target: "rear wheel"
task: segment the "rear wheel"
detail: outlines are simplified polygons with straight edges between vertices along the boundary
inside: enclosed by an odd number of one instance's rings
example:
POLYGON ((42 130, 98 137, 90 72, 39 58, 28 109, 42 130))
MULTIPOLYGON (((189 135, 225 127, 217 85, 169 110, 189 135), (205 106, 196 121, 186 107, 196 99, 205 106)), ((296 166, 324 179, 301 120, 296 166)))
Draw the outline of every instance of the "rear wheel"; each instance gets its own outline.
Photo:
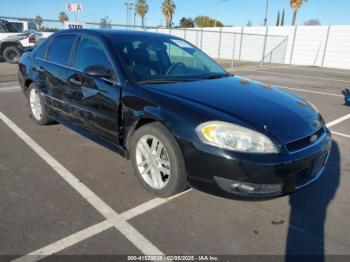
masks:
POLYGON ((40 91, 34 83, 29 84, 28 93, 28 99, 30 110, 30 115, 31 117, 37 124, 42 125, 46 125, 50 123, 50 119, 48 115, 47 110, 45 105, 40 91))
POLYGON ((183 158, 181 152, 177 143, 169 131, 159 123, 151 123, 137 129, 131 141, 130 151, 132 164, 137 177, 146 190, 160 197, 168 197, 183 191, 187 188, 187 183, 183 158))
POLYGON ((6 62, 11 63, 16 63, 18 62, 20 58, 22 53, 20 49, 18 47, 14 46, 8 46, 4 48, 3 53, 3 57, 6 62))

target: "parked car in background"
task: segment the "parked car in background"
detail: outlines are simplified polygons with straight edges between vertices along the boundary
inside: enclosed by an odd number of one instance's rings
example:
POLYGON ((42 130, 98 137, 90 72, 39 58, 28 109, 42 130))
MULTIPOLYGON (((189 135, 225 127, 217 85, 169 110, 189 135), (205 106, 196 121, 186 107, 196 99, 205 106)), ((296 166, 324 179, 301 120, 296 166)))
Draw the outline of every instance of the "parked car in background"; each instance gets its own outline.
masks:
POLYGON ((22 21, 14 21, 0 20, 0 61, 3 61, 12 63, 16 63, 19 59, 25 49, 34 47, 36 43, 40 41, 43 37, 41 33, 37 32, 36 26, 34 22, 22 21))
POLYGON ((98 30, 64 30, 52 35, 31 52, 26 52, 21 58, 19 64, 19 81, 23 91, 27 97, 32 118, 37 124, 46 125, 53 120, 63 124, 130 159, 136 175, 140 182, 147 190, 160 197, 168 197, 184 190, 189 185, 201 183, 212 189, 219 189, 234 195, 257 197, 268 197, 288 194, 313 182, 323 173, 331 147, 331 136, 318 109, 305 100, 278 88, 230 74, 200 50, 185 40, 174 36, 134 31, 98 30))

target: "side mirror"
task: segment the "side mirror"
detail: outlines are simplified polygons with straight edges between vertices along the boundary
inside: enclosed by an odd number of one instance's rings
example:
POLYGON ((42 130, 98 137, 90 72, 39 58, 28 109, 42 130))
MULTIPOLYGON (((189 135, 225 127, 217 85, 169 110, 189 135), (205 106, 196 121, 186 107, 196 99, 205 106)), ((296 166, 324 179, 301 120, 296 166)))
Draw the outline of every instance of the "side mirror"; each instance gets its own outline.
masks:
POLYGON ((104 66, 100 65, 91 65, 93 66, 89 66, 84 69, 84 73, 90 76, 102 78, 106 78, 108 79, 112 77, 110 70, 107 70, 104 66))

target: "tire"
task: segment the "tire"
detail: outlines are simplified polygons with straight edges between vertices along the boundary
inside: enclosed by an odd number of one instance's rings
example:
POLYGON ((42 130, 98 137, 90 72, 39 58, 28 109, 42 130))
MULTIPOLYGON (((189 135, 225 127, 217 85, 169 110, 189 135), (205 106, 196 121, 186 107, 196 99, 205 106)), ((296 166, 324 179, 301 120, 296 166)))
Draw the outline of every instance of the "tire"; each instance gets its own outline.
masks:
POLYGON ((49 118, 47 109, 40 91, 34 83, 31 83, 28 88, 27 92, 27 96, 29 105, 30 113, 30 117, 39 125, 47 125, 51 123, 51 119, 49 118), (34 100, 34 94, 36 94, 38 100, 34 100), (37 103, 41 104, 40 105, 40 108, 39 108, 37 103), (39 110, 36 112, 35 107, 39 110), (38 114, 39 111, 40 114, 38 114))
POLYGON ((3 58, 6 62, 11 63, 17 63, 19 60, 22 54, 21 50, 18 47, 14 46, 9 46, 5 47, 2 53, 3 58))
POLYGON ((136 130, 131 140, 130 147, 130 156, 135 173, 139 181, 147 191, 159 197, 164 198, 172 196, 185 190, 188 186, 185 171, 185 167, 183 157, 180 149, 176 141, 170 132, 158 122, 145 125, 136 130), (148 164, 142 164, 147 162, 147 158, 143 157, 148 153, 153 151, 154 155, 148 159, 148 164), (158 146, 152 151, 152 146, 155 142, 158 146), (158 174, 158 178, 153 180, 155 172, 158 174), (143 150, 149 145, 149 151, 143 150), (152 183, 156 180, 159 182, 157 183, 152 183), (149 143, 146 146, 145 142, 149 143), (161 170, 166 170, 165 173, 161 170))

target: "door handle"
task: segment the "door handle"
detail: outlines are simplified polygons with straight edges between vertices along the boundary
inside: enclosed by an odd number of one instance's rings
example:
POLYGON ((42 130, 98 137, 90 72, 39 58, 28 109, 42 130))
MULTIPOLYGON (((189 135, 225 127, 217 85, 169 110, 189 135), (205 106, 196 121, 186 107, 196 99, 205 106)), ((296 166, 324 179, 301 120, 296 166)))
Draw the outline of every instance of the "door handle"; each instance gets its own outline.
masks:
POLYGON ((70 82, 75 85, 80 85, 78 86, 82 85, 82 81, 78 80, 74 78, 69 78, 69 82, 70 82))
POLYGON ((45 71, 42 67, 33 67, 33 71, 36 72, 40 72, 38 73, 42 72, 41 73, 45 71))

